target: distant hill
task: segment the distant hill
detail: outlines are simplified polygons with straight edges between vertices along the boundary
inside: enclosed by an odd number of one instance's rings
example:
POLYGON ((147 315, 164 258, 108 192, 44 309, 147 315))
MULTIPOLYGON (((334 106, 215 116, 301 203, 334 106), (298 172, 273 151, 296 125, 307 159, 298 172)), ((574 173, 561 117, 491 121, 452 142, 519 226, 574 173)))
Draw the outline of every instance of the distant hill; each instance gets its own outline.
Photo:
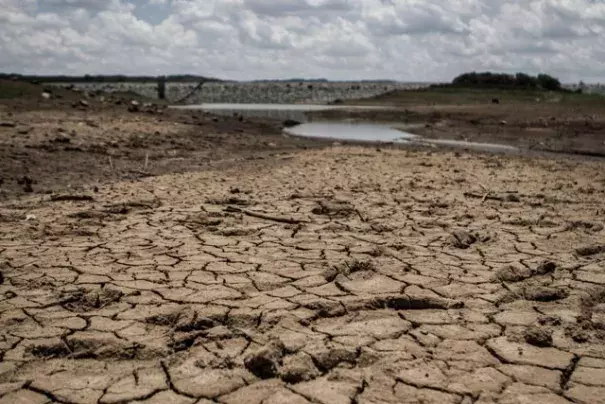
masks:
POLYGON ((398 82, 394 80, 377 79, 375 80, 330 80, 323 78, 289 78, 287 79, 271 79, 255 80, 249 81, 255 83, 268 83, 272 82, 281 83, 296 83, 300 82, 305 83, 379 83, 392 84, 398 82))
MULTIPOLYGON (((119 82, 141 82, 156 81, 162 76, 139 76, 117 75, 86 75, 80 76, 58 75, 25 75, 0 73, 0 79, 9 79, 33 82, 44 82, 48 83, 57 82, 68 82, 72 83, 93 82, 97 83, 100 82, 114 83, 119 82)), ((172 75, 164 76, 167 82, 199 82, 203 81, 210 82, 222 82, 223 80, 215 78, 196 75, 172 75)))

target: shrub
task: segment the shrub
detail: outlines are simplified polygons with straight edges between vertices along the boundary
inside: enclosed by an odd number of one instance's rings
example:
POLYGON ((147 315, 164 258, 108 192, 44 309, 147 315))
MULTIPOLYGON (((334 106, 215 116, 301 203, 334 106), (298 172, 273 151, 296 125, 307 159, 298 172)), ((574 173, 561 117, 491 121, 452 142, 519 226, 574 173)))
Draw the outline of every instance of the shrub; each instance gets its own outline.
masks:
POLYGON ((537 76, 531 76, 527 74, 519 72, 514 75, 502 73, 483 72, 479 73, 475 72, 461 74, 452 80, 452 85, 457 86, 485 88, 512 88, 535 89, 541 89, 551 91, 563 91, 559 80, 546 74, 541 74, 537 76))

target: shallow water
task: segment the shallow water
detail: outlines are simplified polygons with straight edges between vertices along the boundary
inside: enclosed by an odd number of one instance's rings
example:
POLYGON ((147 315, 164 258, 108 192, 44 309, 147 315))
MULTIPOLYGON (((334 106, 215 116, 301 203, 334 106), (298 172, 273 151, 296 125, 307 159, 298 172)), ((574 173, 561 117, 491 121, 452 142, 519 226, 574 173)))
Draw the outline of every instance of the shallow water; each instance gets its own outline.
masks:
POLYGON ((206 103, 195 105, 174 106, 171 108, 204 110, 219 115, 253 117, 283 120, 290 119, 305 123, 283 130, 285 133, 296 136, 341 140, 372 142, 385 142, 408 143, 427 146, 457 148, 499 153, 512 153, 520 151, 515 147, 501 144, 468 142, 464 141, 441 139, 429 139, 418 136, 391 126, 368 123, 322 122, 312 122, 307 112, 342 109, 359 110, 392 109, 387 106, 333 105, 311 104, 253 104, 231 103, 206 103))
POLYGON ((429 139, 383 125, 371 124, 327 123, 306 123, 283 130, 285 133, 298 136, 339 140, 361 141, 372 142, 387 142, 404 143, 437 147, 440 146, 498 153, 512 153, 520 151, 515 147, 501 144, 489 143, 480 143, 454 140, 440 139, 429 139))
POLYGON ((283 130, 285 133, 298 136, 317 138, 324 138, 338 140, 367 141, 372 142, 385 142, 408 141, 417 138, 417 136, 406 132, 401 131, 385 126, 374 124, 358 124, 336 123, 306 123, 283 130))

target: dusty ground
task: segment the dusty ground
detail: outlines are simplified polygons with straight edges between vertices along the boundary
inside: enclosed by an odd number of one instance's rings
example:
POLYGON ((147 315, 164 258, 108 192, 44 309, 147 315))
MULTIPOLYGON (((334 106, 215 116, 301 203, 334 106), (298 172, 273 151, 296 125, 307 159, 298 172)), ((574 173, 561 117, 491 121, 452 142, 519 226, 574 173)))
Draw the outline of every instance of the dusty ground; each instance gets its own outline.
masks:
POLYGON ((321 142, 282 137, 281 122, 214 116, 198 111, 181 111, 154 104, 131 94, 84 94, 52 88, 52 97, 46 101, 40 95, 44 87, 18 83, 0 81, 0 201, 30 193, 45 193, 68 188, 74 189, 84 187, 88 190, 102 183, 179 172, 202 170, 218 161, 225 162, 244 159, 265 158, 283 152, 320 145, 321 142), (135 111, 129 112, 133 98, 140 102, 135 111), (16 97, 3 99, 2 94, 16 97))
MULTIPOLYGON (((280 123, 168 110, 141 102, 137 111, 129 112, 131 94, 110 96, 55 92, 49 100, 40 99, 40 87, 14 86, 12 95, 0 86, 12 99, 0 101, 0 317, 0 404, 17 403, 345 403, 357 404, 382 403, 605 403, 605 162, 538 159, 445 152, 346 147, 301 151, 327 144, 280 136, 280 123)), ((430 106, 416 106, 417 112, 403 112, 423 122, 435 113, 430 106)), ((507 112, 522 122, 532 112, 514 114, 512 105, 475 106, 507 112)), ((580 145, 585 148, 600 138, 600 122, 580 145)), ((489 131, 494 117, 485 109, 479 127, 489 131)), ((595 106, 585 106, 571 113, 577 120, 595 106)), ((446 120, 456 132, 464 121, 446 120)), ((576 137, 547 135, 554 142, 576 137)), ((439 119, 420 130, 439 128, 439 119)), ((521 144, 527 138, 507 134, 521 144)))
POLYGON ((0 235, 0 403, 353 403, 605 403, 605 198, 604 163, 520 159, 512 157, 357 148, 335 148, 241 162, 224 169, 162 176, 99 186, 98 192, 35 195, 6 202, 1 208, 0 235))

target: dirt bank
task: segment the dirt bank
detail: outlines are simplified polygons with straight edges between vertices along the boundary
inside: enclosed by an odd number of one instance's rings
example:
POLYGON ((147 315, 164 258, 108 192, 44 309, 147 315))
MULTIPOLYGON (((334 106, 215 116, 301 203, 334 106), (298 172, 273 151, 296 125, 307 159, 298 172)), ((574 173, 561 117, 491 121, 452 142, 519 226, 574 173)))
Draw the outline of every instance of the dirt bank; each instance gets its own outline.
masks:
MULTIPOLYGON (((131 94, 91 94, 86 96, 78 92, 50 89, 49 100, 42 97, 43 87, 20 83, 9 82, 14 97, 0 101, 0 200, 32 192, 44 193, 62 189, 84 187, 89 190, 101 183, 170 173, 201 170, 218 161, 224 164, 237 159, 262 158, 288 151, 320 145, 317 141, 288 138, 281 135, 281 122, 214 116, 198 111, 184 111, 169 109, 164 105, 154 103, 131 94)), ((4 86, 5 95, 8 86, 5 81, 4 86)))

